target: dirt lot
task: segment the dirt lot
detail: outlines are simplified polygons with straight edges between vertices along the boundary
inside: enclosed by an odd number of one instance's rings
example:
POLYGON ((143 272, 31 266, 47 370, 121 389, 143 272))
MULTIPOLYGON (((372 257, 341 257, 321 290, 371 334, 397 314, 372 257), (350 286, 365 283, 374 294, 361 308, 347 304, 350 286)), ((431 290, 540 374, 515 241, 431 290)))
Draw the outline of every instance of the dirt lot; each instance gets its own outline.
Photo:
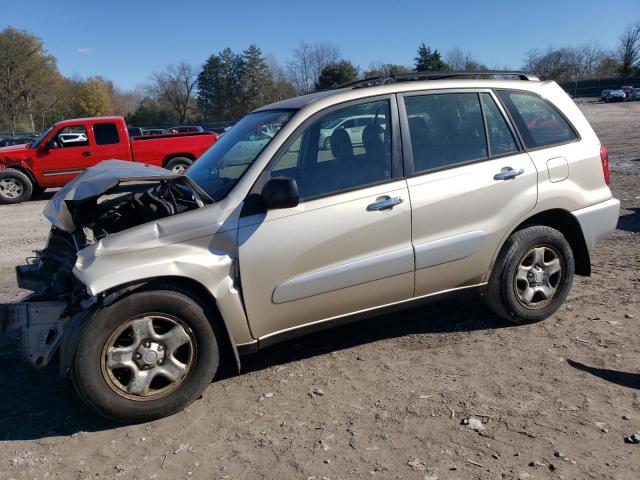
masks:
MULTIPOLYGON (((611 153, 613 191, 623 204, 618 230, 594 254, 592 278, 577 278, 569 301, 554 317, 536 325, 515 327, 496 320, 479 301, 451 301, 359 323, 270 348, 245 361, 246 372, 214 382, 189 410, 157 422, 135 426, 119 426, 97 418, 78 401, 68 383, 57 381, 52 373, 32 371, 18 361, 15 346, 0 343, 0 478, 172 478, 238 479, 243 478, 351 478, 456 479, 495 478, 640 479, 640 445, 624 444, 623 437, 640 431, 640 216, 640 101, 632 104, 586 104, 582 107, 611 153), (460 424, 467 416, 483 421, 478 432, 460 424)), ((0 301, 13 301, 23 294, 14 287, 12 267, 44 242, 48 226, 40 214, 45 201, 34 201, 20 206, 0 207, 0 301)))

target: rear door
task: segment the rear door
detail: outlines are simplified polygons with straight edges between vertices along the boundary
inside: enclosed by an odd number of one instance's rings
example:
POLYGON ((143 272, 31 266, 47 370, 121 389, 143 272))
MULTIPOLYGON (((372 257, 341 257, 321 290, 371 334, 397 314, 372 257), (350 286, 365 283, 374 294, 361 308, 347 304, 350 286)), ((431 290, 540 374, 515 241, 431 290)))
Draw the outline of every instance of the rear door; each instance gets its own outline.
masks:
POLYGON ((534 208, 537 198, 537 171, 529 156, 523 151, 494 94, 490 90, 423 91, 398 96, 403 130, 403 148, 413 213, 412 222, 412 239, 415 252, 415 297, 483 283, 494 254, 505 234, 515 221, 534 208))

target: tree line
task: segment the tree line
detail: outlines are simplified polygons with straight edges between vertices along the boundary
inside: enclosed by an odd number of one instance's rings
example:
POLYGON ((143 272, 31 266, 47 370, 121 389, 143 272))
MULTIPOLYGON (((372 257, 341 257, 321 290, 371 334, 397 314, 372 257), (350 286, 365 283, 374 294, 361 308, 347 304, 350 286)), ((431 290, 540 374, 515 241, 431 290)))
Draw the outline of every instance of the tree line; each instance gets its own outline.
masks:
MULTIPOLYGON (((83 78, 67 78, 60 73, 56 58, 48 52, 40 39, 35 35, 9 27, 0 32, 0 131, 8 130, 39 131, 62 118, 109 115, 123 115, 131 125, 156 125, 234 121, 253 109, 265 104, 299 95, 333 88, 358 79, 417 71, 439 71, 443 70, 481 72, 490 69, 471 54, 456 47, 443 54, 437 49, 423 43, 418 47, 413 65, 389 64, 374 62, 362 69, 343 57, 338 47, 328 43, 301 42, 292 50, 290 58, 282 65, 273 55, 266 55, 253 43, 239 53, 226 48, 210 56, 200 68, 185 62, 171 64, 161 71, 152 73, 146 86, 130 91, 120 89, 109 80, 98 76, 83 78)), ((544 50, 532 49, 526 52, 521 69, 537 74, 540 78, 561 81, 578 81, 582 79, 640 75, 640 20, 623 30, 615 49, 608 51, 595 42, 544 50)), ((492 69, 507 69, 503 66, 492 66, 492 69)))

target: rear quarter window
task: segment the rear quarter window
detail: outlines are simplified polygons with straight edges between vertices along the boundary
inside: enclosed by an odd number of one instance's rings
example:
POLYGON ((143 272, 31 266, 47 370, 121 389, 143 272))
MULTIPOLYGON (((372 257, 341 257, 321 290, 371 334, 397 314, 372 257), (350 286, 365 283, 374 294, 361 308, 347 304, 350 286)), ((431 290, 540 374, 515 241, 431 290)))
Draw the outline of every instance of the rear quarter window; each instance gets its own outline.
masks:
POLYGON ((537 148, 545 146, 571 142, 578 138, 574 130, 556 108, 547 101, 536 95, 528 93, 502 90, 497 92, 499 96, 509 111, 520 133, 527 148, 537 148))

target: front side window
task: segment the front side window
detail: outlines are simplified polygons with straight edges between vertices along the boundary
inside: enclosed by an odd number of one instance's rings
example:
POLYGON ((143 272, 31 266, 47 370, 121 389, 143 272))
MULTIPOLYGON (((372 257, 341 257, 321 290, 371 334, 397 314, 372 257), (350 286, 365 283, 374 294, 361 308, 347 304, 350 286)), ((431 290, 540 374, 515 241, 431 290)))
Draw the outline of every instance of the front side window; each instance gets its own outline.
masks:
POLYGON ((102 145, 115 144, 119 143, 119 137, 116 125, 113 123, 101 123, 99 124, 94 124, 93 128, 95 141, 97 145, 102 145))
POLYGON ((407 114, 415 173, 456 165, 488 157, 484 125, 478 93, 449 93, 447 94, 436 94, 409 96, 404 99, 407 114))
POLYGON ((290 177, 297 181, 301 199, 316 197, 361 187, 386 180, 391 178, 391 151, 390 108, 388 99, 344 108, 325 115, 303 130, 276 162, 271 172, 271 176, 290 177))
POLYGON ((249 167, 280 130, 289 120, 295 112, 290 110, 266 110, 252 113, 246 116, 236 124, 227 132, 188 169, 186 175, 201 187, 212 200, 218 201, 226 196, 249 167))
POLYGON ((54 138, 54 141, 58 148, 62 148, 85 147, 89 145, 89 143, 86 128, 82 125, 77 125, 75 126, 67 126, 58 131, 58 132, 54 138))
POLYGON ((527 148, 532 148, 568 142, 577 139, 576 134, 557 109, 545 100, 536 95, 528 93, 502 90, 497 93, 508 109, 520 133, 527 148))

